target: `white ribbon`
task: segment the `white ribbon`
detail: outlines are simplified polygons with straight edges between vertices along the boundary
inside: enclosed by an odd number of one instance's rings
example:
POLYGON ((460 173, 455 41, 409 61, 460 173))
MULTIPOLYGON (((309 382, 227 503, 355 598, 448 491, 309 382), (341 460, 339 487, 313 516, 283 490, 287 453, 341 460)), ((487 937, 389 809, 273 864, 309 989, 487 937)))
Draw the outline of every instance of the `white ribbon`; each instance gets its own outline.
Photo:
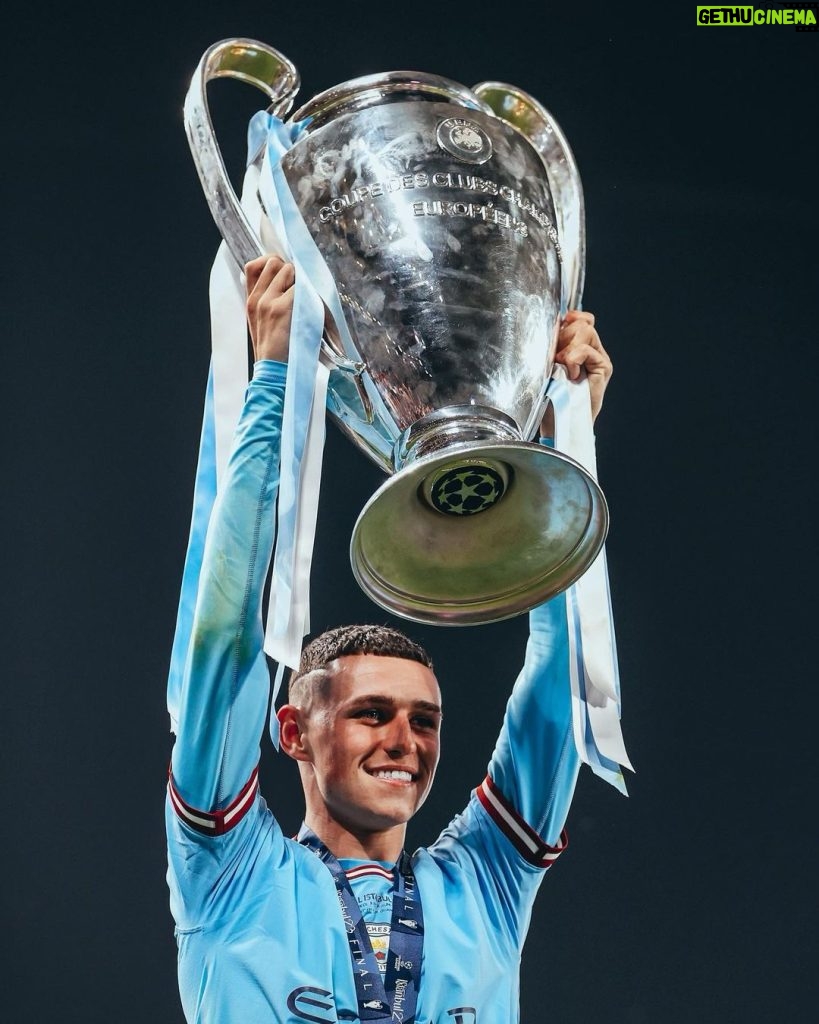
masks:
MULTIPOLYGON (((269 215, 281 254, 296 266, 295 292, 281 440, 281 471, 277 519, 277 535, 264 645, 265 651, 279 663, 273 686, 272 698, 274 707, 284 668, 298 666, 303 638, 309 630, 309 582, 315 534, 325 433, 325 415, 329 369, 318 360, 327 304, 344 339, 347 329, 333 281, 303 222, 279 166, 279 160, 298 136, 299 126, 286 126, 269 114, 259 114, 251 123, 249 150, 252 158, 263 141, 265 154, 262 170, 250 165, 245 176, 241 202, 251 226, 261 238, 264 213, 269 215), (262 194, 265 210, 258 199, 262 194)), ((215 436, 216 478, 220 479, 229 457, 248 382, 248 363, 244 281, 242 272, 222 242, 212 268, 210 288, 212 339, 212 398, 206 410, 210 432, 215 436)), ((276 718, 271 716, 271 730, 276 740, 276 718)))
MULTIPOLYGON (((625 793, 626 789, 620 766, 633 769, 625 749, 620 723, 620 701, 619 674, 606 558, 604 548, 581 578, 570 590, 567 598, 574 739, 579 756, 596 773, 625 793)), ((569 382, 563 367, 558 364, 554 368, 549 390, 555 413, 555 449, 568 455, 583 466, 597 480, 597 471, 589 387, 585 375, 579 382, 569 382)))
POLYGON ((273 230, 296 269, 296 290, 282 432, 282 468, 279 497, 278 533, 268 610, 265 651, 279 663, 292 667, 298 666, 303 638, 309 630, 309 579, 315 532, 325 430, 325 408, 329 372, 320 361, 320 346, 326 308, 334 322, 345 351, 354 351, 333 277, 305 224, 281 169, 281 159, 300 132, 299 126, 287 126, 270 114, 259 114, 251 122, 251 153, 255 138, 265 136, 266 148, 258 189, 273 230))
MULTIPOLYGON (((214 399, 213 408, 215 419, 217 481, 222 477, 230 455, 234 434, 241 412, 247 387, 249 372, 248 359, 245 285, 242 271, 231 255, 225 242, 221 242, 210 275, 210 305, 214 399)), ((244 177, 241 202, 250 224, 255 226, 260 223, 261 211, 257 196, 259 172, 255 166, 249 166, 244 177)))

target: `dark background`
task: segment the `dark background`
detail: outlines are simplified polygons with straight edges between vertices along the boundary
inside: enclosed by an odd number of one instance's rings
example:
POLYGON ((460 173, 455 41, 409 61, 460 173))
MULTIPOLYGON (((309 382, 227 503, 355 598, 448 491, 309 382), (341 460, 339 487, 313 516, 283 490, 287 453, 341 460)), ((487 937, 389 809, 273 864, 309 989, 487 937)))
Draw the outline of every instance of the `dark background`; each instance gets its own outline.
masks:
MULTIPOLYGON (((815 440, 817 270, 816 107, 819 36, 787 28, 709 29, 695 27, 695 4, 588 7, 485 4, 257 4, 227 2, 21 7, 5 17, 3 355, 3 741, 3 1021, 181 1024, 172 929, 164 879, 163 790, 170 745, 163 690, 186 540, 209 340, 207 277, 218 240, 189 155, 180 110, 201 52, 223 36, 254 36, 283 50, 302 72, 301 102, 330 85, 367 73, 413 67, 470 84, 488 78, 509 81, 536 95, 556 116, 572 144, 585 185, 589 246, 585 307, 594 311, 616 369, 598 432, 599 473, 613 513, 608 548, 624 695, 624 734, 635 767, 628 801, 584 770, 569 822, 572 845, 543 885, 522 964, 522 1021, 650 1023, 813 1021, 817 1003, 815 744, 815 440)), ((443 763, 436 790, 412 826, 410 845, 432 839, 481 778, 525 641, 525 618, 476 630, 412 630, 433 652, 447 703, 443 763)), ((334 428, 329 432, 313 593, 314 627, 357 619, 386 621, 354 586, 346 555, 352 523, 381 476, 334 428)), ((262 98, 249 87, 222 81, 211 90, 218 131, 235 173, 241 169, 245 123, 262 98)), ((266 755, 263 788, 287 829, 298 824, 297 777, 266 755)))

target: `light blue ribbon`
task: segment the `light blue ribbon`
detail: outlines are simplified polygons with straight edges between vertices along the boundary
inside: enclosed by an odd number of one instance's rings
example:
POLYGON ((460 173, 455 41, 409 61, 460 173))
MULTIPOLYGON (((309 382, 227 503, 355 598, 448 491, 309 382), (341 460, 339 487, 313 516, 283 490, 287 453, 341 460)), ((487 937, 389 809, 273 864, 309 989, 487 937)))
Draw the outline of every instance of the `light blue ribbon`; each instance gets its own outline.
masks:
MULTIPOLYGON (((306 225, 283 172, 281 160, 302 135, 310 121, 288 125, 267 112, 259 112, 250 122, 248 133, 248 158, 251 163, 266 145, 267 162, 263 168, 258 190, 274 231, 295 268, 295 292, 282 429, 281 473, 278 510, 276 550, 271 588, 271 619, 268 623, 266 651, 279 662, 273 689, 273 701, 280 686, 285 663, 295 668, 299 657, 294 645, 297 630, 299 649, 306 623, 293 621, 302 604, 294 598, 294 587, 307 584, 309 577, 309 554, 297 550, 297 525, 300 516, 299 495, 302 462, 307 442, 308 413, 313 403, 326 305, 335 322, 345 352, 354 352, 335 283, 329 270, 306 225)), ((272 712, 269 726, 274 743, 278 741, 278 722, 272 712)), ((317 504, 318 493, 306 497, 317 504)))
MULTIPOLYGON (((603 755, 597 745, 588 713, 587 694, 587 677, 583 655, 580 614, 575 586, 568 590, 567 598, 571 611, 570 621, 573 625, 574 650, 576 674, 583 717, 581 723, 586 750, 584 759, 594 773, 626 795, 627 789, 620 764, 603 755)), ((556 428, 561 419, 569 415, 569 390, 570 384, 566 379, 553 379, 548 383, 547 394, 553 405, 556 428)), ((617 712, 619 717, 620 707, 620 688, 619 669, 612 623, 610 586, 606 572, 606 595, 609 609, 610 641, 617 698, 617 712)))

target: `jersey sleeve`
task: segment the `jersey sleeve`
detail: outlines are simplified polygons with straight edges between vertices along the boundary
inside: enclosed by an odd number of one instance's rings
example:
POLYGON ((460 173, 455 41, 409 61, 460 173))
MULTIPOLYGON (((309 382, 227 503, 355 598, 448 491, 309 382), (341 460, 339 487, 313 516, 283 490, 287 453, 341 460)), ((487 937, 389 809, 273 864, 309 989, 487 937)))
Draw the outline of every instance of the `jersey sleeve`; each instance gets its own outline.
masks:
POLYGON ((286 366, 270 361, 257 362, 248 389, 229 460, 210 516, 189 635, 176 638, 184 653, 181 672, 177 734, 171 760, 170 802, 178 817, 197 832, 218 836, 238 823, 252 805, 257 791, 256 768, 269 699, 270 678, 263 650, 261 602, 273 545, 275 525, 274 511, 279 479, 281 422, 286 366))
POLYGON ((524 665, 508 702, 502 729, 489 765, 487 778, 477 790, 477 797, 485 810, 522 856, 531 863, 547 867, 567 844, 563 829, 576 783, 579 761, 573 738, 566 597, 564 593, 530 612, 530 633, 524 665))
POLYGON ((464 812, 454 819, 428 851, 430 863, 436 865, 430 888, 438 883, 445 900, 447 892, 459 894, 448 910, 454 916, 464 904, 463 893, 469 893, 473 904, 471 929, 489 933, 510 955, 519 953, 527 932, 532 905, 545 871, 568 845, 564 827, 580 764, 573 738, 566 596, 561 595, 530 613, 530 633, 524 665, 509 699, 502 728, 484 782, 477 788, 464 812))

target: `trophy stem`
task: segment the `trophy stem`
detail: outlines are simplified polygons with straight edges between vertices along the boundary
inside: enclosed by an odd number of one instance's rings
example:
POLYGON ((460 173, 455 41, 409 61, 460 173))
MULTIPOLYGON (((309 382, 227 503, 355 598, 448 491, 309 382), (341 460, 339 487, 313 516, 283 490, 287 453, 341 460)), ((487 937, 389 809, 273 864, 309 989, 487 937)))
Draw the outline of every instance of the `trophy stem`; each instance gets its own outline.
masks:
POLYGON ((514 442, 522 440, 520 431, 512 418, 497 409, 475 405, 445 407, 417 420, 399 436, 395 448, 394 459, 396 471, 420 459, 454 445, 484 442, 514 442))

